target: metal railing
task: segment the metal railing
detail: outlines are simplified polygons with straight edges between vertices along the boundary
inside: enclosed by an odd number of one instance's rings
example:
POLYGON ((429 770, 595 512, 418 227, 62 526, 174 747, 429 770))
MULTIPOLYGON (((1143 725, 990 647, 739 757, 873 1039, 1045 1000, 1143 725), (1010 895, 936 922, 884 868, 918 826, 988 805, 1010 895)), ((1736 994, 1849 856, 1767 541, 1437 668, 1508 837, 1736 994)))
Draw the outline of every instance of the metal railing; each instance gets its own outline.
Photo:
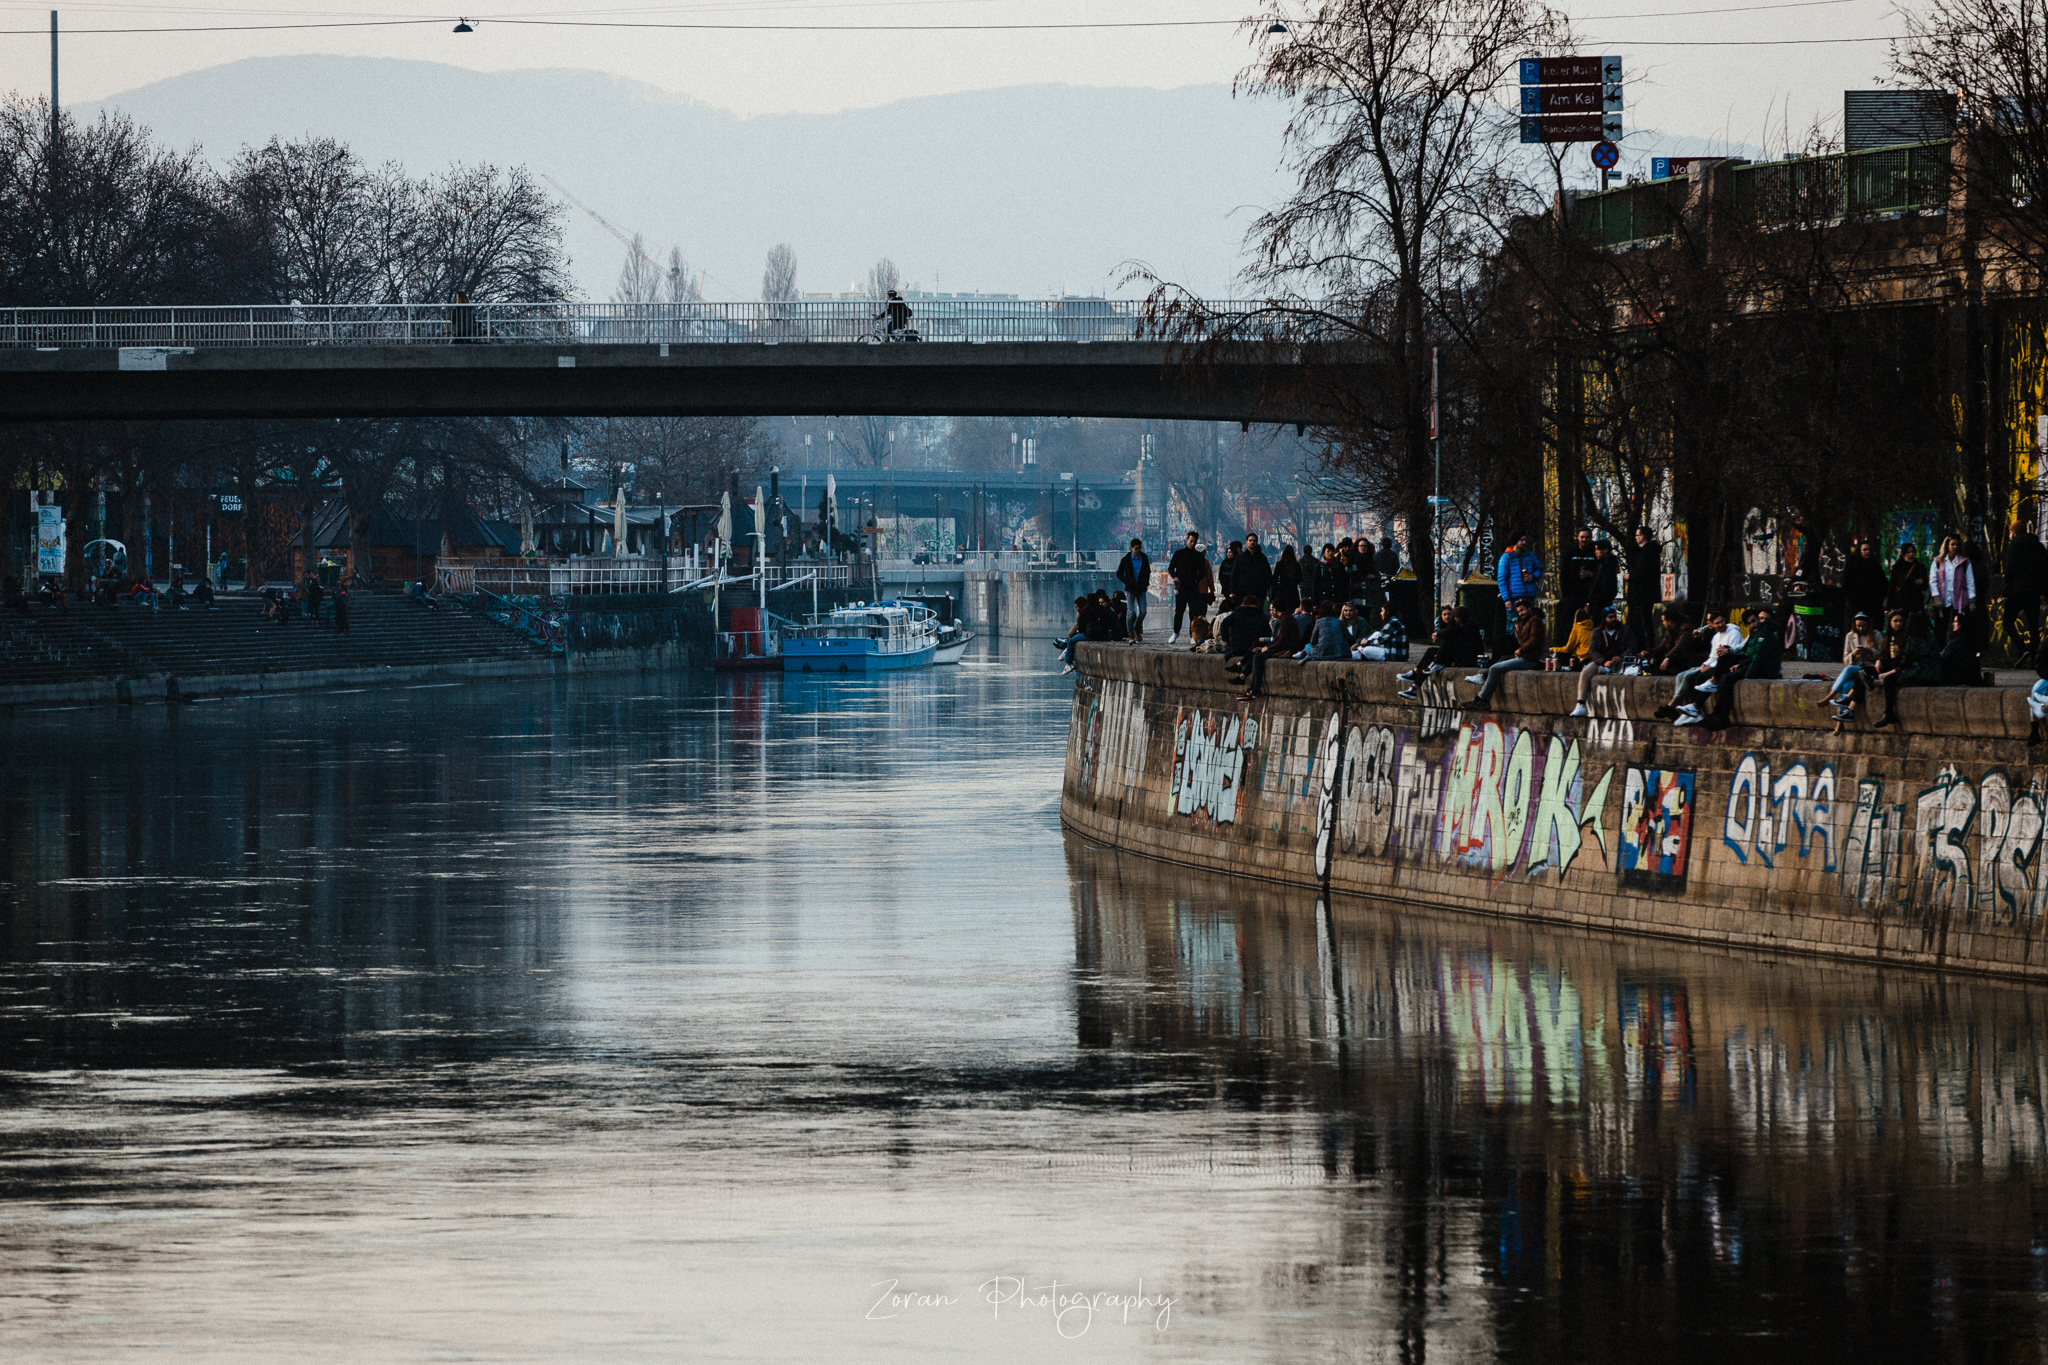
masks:
MULTIPOLYGON (((436 593, 467 596, 484 591, 502 597, 564 597, 598 594, 648 594, 722 587, 756 589, 760 580, 754 572, 737 573, 728 568, 722 577, 685 559, 670 559, 665 576, 661 562, 623 559, 538 564, 525 561, 441 559, 436 567, 436 593)), ((852 579, 849 565, 798 560, 787 565, 769 564, 765 570, 768 591, 775 592, 790 584, 806 586, 814 580, 822 587, 848 586, 852 579)))
MULTIPOLYGON (((597 344, 666 345, 855 342, 891 343, 877 303, 863 300, 808 300, 784 303, 560 304, 361 304, 39 308, 0 309, 0 348, 111 348, 166 349, 392 345, 597 344)), ((1140 301, 1097 298, 1060 298, 1043 300, 912 300, 910 327, 922 343, 1134 341, 1150 336, 1140 301)), ((1220 301, 1203 305, 1210 312, 1240 316, 1259 309, 1255 304, 1220 301)))

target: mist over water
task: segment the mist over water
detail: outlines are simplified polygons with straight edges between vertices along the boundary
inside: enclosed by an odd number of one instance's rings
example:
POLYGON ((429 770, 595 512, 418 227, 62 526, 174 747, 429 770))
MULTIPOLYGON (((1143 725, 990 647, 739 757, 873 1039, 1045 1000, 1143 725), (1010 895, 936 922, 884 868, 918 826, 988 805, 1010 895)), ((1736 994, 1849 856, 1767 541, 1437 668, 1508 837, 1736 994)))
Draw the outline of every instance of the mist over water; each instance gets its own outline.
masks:
POLYGON ((2034 1359, 2048 1346, 2044 993, 2036 989, 1547 930, 1299 893, 1116 855, 1061 835, 1057 809, 1069 696, 1048 650, 1015 641, 962 667, 863 681, 659 675, 20 715, 0 721, 0 1344, 25 1359, 1010 1360, 1132 1357, 1218 1361, 2034 1359))

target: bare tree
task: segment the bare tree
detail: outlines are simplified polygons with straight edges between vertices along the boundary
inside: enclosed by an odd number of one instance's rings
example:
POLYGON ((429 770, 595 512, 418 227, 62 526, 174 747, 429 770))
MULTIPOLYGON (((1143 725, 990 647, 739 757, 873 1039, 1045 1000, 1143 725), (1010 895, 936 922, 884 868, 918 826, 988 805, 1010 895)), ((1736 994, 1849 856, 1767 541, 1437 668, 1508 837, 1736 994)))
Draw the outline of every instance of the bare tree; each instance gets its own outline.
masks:
POLYGON ((901 288, 901 279, 898 269, 891 259, 882 256, 869 270, 865 287, 866 297, 871 300, 880 300, 886 298, 890 292, 901 288))
POLYGON ((63 114, 53 139, 48 102, 12 99, 0 104, 0 302, 21 306, 197 302, 218 284, 214 269, 224 234, 212 178, 193 151, 176 155, 152 145, 148 132, 123 115, 104 113, 89 126, 63 114))
POLYGON ((1520 56, 1556 49, 1567 37, 1561 18, 1534 0, 1320 0, 1277 41, 1263 37, 1268 19, 1253 23, 1262 50, 1238 81, 1239 91, 1293 104, 1284 144, 1299 185, 1285 202, 1257 218, 1249 234, 1256 255, 1246 279, 1271 302, 1249 319, 1208 319, 1184 292, 1156 289, 1151 309, 1169 336, 1203 336, 1212 346, 1276 345, 1308 363, 1307 395, 1325 415, 1317 431, 1326 483, 1407 520, 1413 562, 1428 566, 1434 558, 1433 463, 1428 423, 1432 347, 1468 345, 1473 289, 1514 215, 1536 208, 1534 194, 1513 164, 1517 127, 1500 98, 1520 56))
POLYGON ((398 283, 397 297, 419 300, 449 300, 461 293, 480 301, 547 303, 569 297, 568 259, 563 252, 564 210, 523 167, 506 170, 488 166, 456 167, 416 187, 416 234, 398 283))
POLYGON ((2038 291, 2048 264, 2048 0, 1928 0, 1926 4, 1900 10, 1906 33, 1894 46, 1890 64, 1902 83, 1961 94, 1956 111, 1963 125, 1975 131, 1973 191, 1988 201, 1980 217, 1985 231, 2019 259, 2027 285, 2038 291))
POLYGON ((394 166, 373 173, 347 147, 329 138, 311 138, 291 144, 274 139, 261 148, 245 148, 229 167, 226 178, 226 198, 249 245, 243 282, 249 301, 333 303, 378 302, 392 269, 391 250, 402 249, 404 233, 390 233, 384 220, 394 194, 402 202, 408 195, 388 182, 403 177, 394 166))
POLYGON ((667 301, 678 304, 698 302, 702 299, 701 281, 693 277, 688 263, 678 246, 672 246, 668 256, 666 276, 667 301))
POLYGON ((795 252, 787 243, 781 243, 770 249, 767 255, 762 284, 762 301, 772 303, 795 301, 799 296, 796 281, 797 264, 795 252))
POLYGON ((668 282, 650 257, 643 236, 635 233, 620 270, 612 301, 623 304, 648 304, 662 301, 668 282))

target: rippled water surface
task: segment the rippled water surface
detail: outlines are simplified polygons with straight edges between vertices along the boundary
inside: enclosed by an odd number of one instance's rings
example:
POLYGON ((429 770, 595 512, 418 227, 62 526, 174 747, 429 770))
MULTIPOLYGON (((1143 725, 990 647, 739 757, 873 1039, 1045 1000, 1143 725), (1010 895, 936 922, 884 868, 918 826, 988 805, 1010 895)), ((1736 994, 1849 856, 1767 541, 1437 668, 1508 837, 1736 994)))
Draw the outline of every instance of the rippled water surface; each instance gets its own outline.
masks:
POLYGON ((1126 1357, 1226 1361, 1698 1360, 2037 1360, 2048 1354, 2048 1051, 2039 990, 1555 932, 1337 901, 1118 856, 1062 837, 1057 816, 1069 689, 1018 644, 960 667, 866 682, 654 676, 377 692, 0 718, 0 1355, 31 1360, 939 1361, 1126 1357))

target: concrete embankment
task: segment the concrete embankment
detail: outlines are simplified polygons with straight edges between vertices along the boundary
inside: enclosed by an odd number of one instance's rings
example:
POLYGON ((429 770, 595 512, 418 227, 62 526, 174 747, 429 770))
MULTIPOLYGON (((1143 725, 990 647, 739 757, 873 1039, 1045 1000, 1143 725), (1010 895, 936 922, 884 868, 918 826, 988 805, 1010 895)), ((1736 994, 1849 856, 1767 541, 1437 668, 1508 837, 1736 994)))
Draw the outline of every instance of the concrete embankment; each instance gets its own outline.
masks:
POLYGON ((158 612, 131 606, 86 605, 0 620, 0 707, 71 705, 416 684, 421 682, 550 677, 564 673, 686 667, 709 657, 709 613, 679 610, 664 601, 617 596, 598 598, 549 615, 555 643, 451 606, 434 612, 408 600, 357 594, 348 635, 300 620, 282 626, 262 620, 260 601, 240 596, 225 597, 210 607, 158 612))
POLYGON ((1478 690, 1448 672, 1428 680, 1415 703, 1397 698, 1399 664, 1274 664, 1261 699, 1240 704, 1219 656, 1093 644, 1081 649, 1062 804, 1063 823, 1089 839, 1150 857, 1332 891, 1515 918, 1775 950, 2026 977, 2048 977, 2041 927, 2048 891, 2042 857, 2048 781, 2035 776, 2024 692, 1998 688, 1905 690, 1897 729, 1830 734, 1819 683, 1740 683, 1729 729, 1710 733, 1648 719, 1669 696, 1669 680, 1608 678, 1595 686, 1591 718, 1571 719, 1576 674, 1514 674, 1484 713, 1460 706, 1478 690))

